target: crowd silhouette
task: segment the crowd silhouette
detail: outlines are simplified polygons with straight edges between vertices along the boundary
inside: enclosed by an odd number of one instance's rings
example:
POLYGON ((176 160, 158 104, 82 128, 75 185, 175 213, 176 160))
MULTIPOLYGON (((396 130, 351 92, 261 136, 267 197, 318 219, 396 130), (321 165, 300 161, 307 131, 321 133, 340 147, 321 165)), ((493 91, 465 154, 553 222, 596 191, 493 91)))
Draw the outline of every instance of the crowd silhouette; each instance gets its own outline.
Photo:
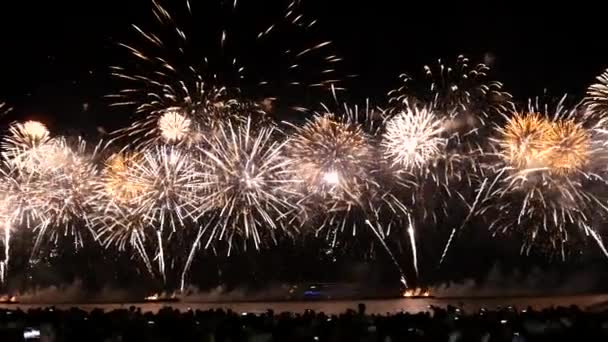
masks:
POLYGON ((559 307, 541 310, 508 308, 482 309, 476 312, 466 312, 462 309, 450 306, 446 308, 431 307, 425 313, 395 313, 383 315, 368 315, 364 304, 360 304, 357 310, 349 310, 339 315, 327 315, 321 312, 307 311, 303 313, 276 313, 270 310, 262 314, 240 313, 222 309, 205 311, 191 310, 183 312, 167 307, 156 313, 142 312, 140 308, 133 307, 105 312, 101 310, 84 311, 76 308, 61 310, 52 307, 23 311, 18 309, 0 311, 0 341, 69 341, 104 342, 137 341, 167 342, 173 341, 228 342, 269 342, 280 341, 291 342, 310 341, 387 342, 410 341, 482 342, 507 341, 512 342, 535 341, 608 341, 608 311, 598 312, 584 311, 576 307, 559 307))

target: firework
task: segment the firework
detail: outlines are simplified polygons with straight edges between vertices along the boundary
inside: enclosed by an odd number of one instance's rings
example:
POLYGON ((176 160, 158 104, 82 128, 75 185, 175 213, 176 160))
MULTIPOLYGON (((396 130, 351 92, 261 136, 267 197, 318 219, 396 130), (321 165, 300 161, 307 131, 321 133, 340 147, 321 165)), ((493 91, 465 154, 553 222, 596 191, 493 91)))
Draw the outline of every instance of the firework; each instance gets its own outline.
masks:
POLYGON ((589 157, 592 151, 591 133, 580 124, 569 118, 552 121, 537 113, 531 113, 527 115, 515 114, 513 118, 508 121, 505 128, 497 128, 500 135, 498 142, 503 152, 500 157, 517 170, 543 169, 552 174, 564 175, 578 171, 584 172, 589 161, 589 157))
MULTIPOLYGON (((289 90, 294 89, 328 88, 337 84, 340 80, 335 76, 336 66, 341 59, 331 52, 332 42, 305 37, 313 32, 317 22, 300 13, 299 2, 295 1, 278 11, 275 20, 266 24, 259 20, 251 22, 251 13, 262 8, 269 11, 268 6, 248 8, 234 2, 214 1, 192 4, 186 0, 180 5, 168 7, 160 1, 152 1, 152 11, 157 23, 148 29, 133 25, 138 39, 131 44, 120 44, 134 62, 126 66, 115 66, 110 69, 112 74, 129 85, 117 93, 108 96, 114 105, 135 107, 139 118, 131 126, 114 133, 119 138, 126 138, 129 144, 136 146, 148 146, 160 140, 175 140, 174 131, 165 136, 167 125, 176 124, 176 120, 164 121, 163 117, 167 111, 177 110, 184 119, 178 120, 182 125, 188 119, 191 125, 204 129, 220 120, 239 120, 244 123, 249 116, 257 116, 259 121, 268 120, 266 113, 271 110, 276 96, 267 93, 273 89, 289 90), (264 78, 278 73, 282 76, 275 79, 286 82, 278 85, 264 78), (217 23, 217 16, 226 16, 220 21, 223 27, 206 27, 207 23, 217 23), (304 46, 285 46, 285 42, 303 42, 304 46), (213 20, 207 20, 203 17, 208 14, 214 15, 213 20), (198 29, 187 29, 192 23, 196 23, 198 29), (163 128, 157 129, 157 123, 165 124, 163 128), (243 22, 251 23, 244 30, 243 22), (260 70, 268 66, 270 70, 260 70)), ((256 18, 268 18, 266 14, 256 18)))
POLYGON ((503 90, 503 84, 489 79, 490 67, 482 63, 472 65, 469 59, 461 55, 456 60, 453 65, 445 64, 440 60, 434 65, 424 67, 424 77, 420 81, 407 75, 402 75, 403 86, 390 92, 389 102, 397 108, 410 103, 413 98, 416 102, 431 106, 433 111, 445 117, 447 130, 458 134, 460 138, 470 135, 480 135, 484 130, 487 134, 490 123, 513 109, 512 96, 503 90))
POLYGON ((384 157, 391 162, 392 166, 399 166, 407 170, 425 168, 435 160, 443 155, 446 146, 447 140, 443 135, 444 127, 444 123, 433 111, 426 107, 421 109, 411 107, 395 115, 387 124, 382 145, 384 149, 384 157))
POLYGON ((547 154, 549 167, 553 172, 564 175, 575 173, 579 170, 586 170, 592 151, 591 133, 586 130, 582 125, 572 120, 562 120, 553 124, 550 130, 547 139, 549 146, 549 150, 547 154))
POLYGON ((141 162, 142 158, 140 153, 122 153, 113 155, 106 161, 106 165, 101 183, 101 191, 109 198, 121 204, 128 203, 135 200, 143 191, 144 187, 132 181, 128 176, 128 171, 137 164, 141 162))
POLYGON ((345 104, 341 116, 334 115, 324 105, 324 113, 318 113, 301 127, 294 127, 295 131, 287 143, 287 154, 292 161, 293 174, 299 179, 298 187, 301 224, 312 227, 316 235, 324 230, 332 249, 338 245, 345 246, 347 242, 343 235, 349 228, 353 237, 358 235, 358 231, 370 232, 377 240, 391 258, 401 274, 402 283, 406 283, 404 274, 399 264, 385 241, 393 223, 409 219, 409 209, 387 188, 382 188, 381 180, 384 174, 383 170, 384 162, 376 158, 376 142, 384 125, 385 117, 383 112, 369 107, 369 102, 362 112, 357 106, 351 107, 345 104), (384 218, 380 218, 383 212, 390 213, 384 218))
POLYGON ((585 100, 585 104, 587 105, 590 114, 598 116, 600 119, 604 119, 608 113, 608 70, 607 70, 596 78, 598 82, 588 87, 587 96, 585 100))
POLYGON ((201 166, 208 178, 207 195, 202 202, 202 212, 208 212, 215 217, 216 223, 213 227, 207 245, 214 239, 225 239, 230 243, 235 236, 241 236, 246 240, 252 240, 257 249, 267 234, 273 239, 277 229, 284 229, 283 222, 295 206, 288 201, 290 194, 288 188, 294 182, 287 167, 291 161, 282 155, 283 143, 274 141, 274 137, 278 132, 273 128, 264 128, 254 131, 251 127, 251 121, 245 124, 234 124, 229 122, 220 126, 213 136, 205 137, 205 146, 201 150, 203 156, 201 166))
POLYGON ((2 261, 0 261, 0 276, 3 283, 9 269, 11 242, 14 229, 24 227, 30 227, 40 221, 41 212, 43 208, 39 207, 40 202, 34 201, 35 197, 34 194, 37 187, 35 180, 31 177, 24 177, 20 169, 16 168, 15 164, 3 163, 0 169, 0 222, 2 230, 1 240, 3 244, 4 256, 2 261))
POLYGON ((4 254, 3 258, 0 262, 0 281, 4 282, 9 269, 11 250, 11 243, 13 235, 20 229, 31 228, 43 221, 42 213, 43 215, 44 208, 36 196, 37 189, 39 189, 38 183, 36 178, 29 175, 24 175, 22 171, 13 164, 9 163, 4 163, 0 169, 0 222, 2 231, 1 238, 3 245, 4 254))
POLYGON ((190 154, 171 146, 160 146, 132 156, 115 156, 108 167, 104 179, 104 197, 108 198, 99 220, 98 231, 104 245, 118 244, 119 249, 124 249, 127 243, 136 249, 150 270, 150 261, 144 244, 147 235, 152 235, 156 247, 155 257, 158 262, 158 270, 163 278, 166 279, 165 267, 166 263, 165 246, 168 242, 168 237, 163 233, 168 228, 170 232, 169 236, 177 231, 193 225, 198 217, 199 196, 203 186, 203 179, 197 171, 195 161, 190 154))
POLYGON ((83 247, 82 227, 91 231, 92 227, 90 216, 92 215, 94 194, 97 183, 98 172, 93 162, 97 152, 97 147, 91 152, 87 151, 87 144, 79 137, 72 148, 65 138, 56 140, 55 152, 52 156, 54 167, 45 174, 39 178, 35 195, 30 201, 39 201, 43 207, 42 220, 36 228, 37 236, 34 251, 38 249, 43 239, 47 235, 50 240, 56 242, 60 236, 73 236, 76 247, 83 247))
POLYGON ((190 133, 192 128, 191 125, 191 120, 187 118, 175 110, 167 110, 159 119, 158 125, 160 132, 161 136, 166 142, 170 143, 175 142, 179 142, 185 139, 190 133))
MULTIPOLYGON (((559 251, 564 259, 566 246, 576 235, 572 231, 580 230, 589 235, 597 236, 589 224, 595 208, 599 205, 603 212, 607 209, 598 198, 597 188, 603 188, 604 180, 600 177, 592 160, 601 160, 602 149, 598 148, 599 144, 593 140, 595 128, 585 128, 578 115, 577 109, 567 110, 563 107, 563 98, 554 112, 539 112, 540 106, 531 104, 528 114, 516 114, 507 123, 505 127, 497 129, 498 158, 500 162, 496 164, 495 178, 485 192, 479 214, 493 217, 490 226, 496 233, 515 231, 523 235, 522 251, 529 252, 533 246, 550 251, 559 251)), ((601 240, 596 240, 602 247, 601 240)))
POLYGON ((34 121, 27 121, 23 123, 15 123, 10 126, 8 134, 2 141, 2 153, 5 160, 23 170, 29 172, 34 172, 46 169, 53 160, 52 156, 56 154, 57 149, 56 142, 52 139, 48 130, 42 123, 34 121))
POLYGON ((369 138, 360 125, 347 121, 341 121, 331 114, 324 114, 316 116, 301 127, 296 128, 294 135, 290 138, 287 148, 289 157, 293 162, 294 172, 301 180, 307 192, 324 197, 335 203, 343 201, 352 204, 358 201, 367 184, 371 180, 370 172, 375 166, 372 149, 369 143, 369 138))
POLYGON ((6 170, 3 182, 11 202, 10 210, 12 217, 8 222, 13 227, 25 226, 33 229, 37 232, 33 252, 37 251, 42 241, 47 237, 55 243, 61 235, 72 235, 77 246, 82 246, 82 236, 79 227, 89 227, 88 215, 90 211, 90 196, 93 192, 96 171, 87 154, 85 142, 80 138, 73 149, 63 137, 52 138, 47 128, 39 122, 28 121, 23 123, 15 123, 10 126, 8 135, 3 141, 3 155, 6 161, 6 170), (58 234, 63 230, 66 234, 58 234))
POLYGON ((129 177, 130 170, 143 160, 140 153, 132 154, 123 153, 112 155, 108 160, 104 169, 101 174, 95 193, 95 208, 92 220, 96 233, 97 238, 101 245, 105 247, 116 246, 119 251, 124 251, 128 247, 132 248, 145 264, 149 272, 153 273, 148 250, 145 246, 149 235, 154 229, 150 224, 143 211, 139 207, 138 199, 142 194, 145 188, 140 184, 133 182, 129 177))
POLYGON ((552 125, 548 120, 538 113, 533 113, 526 115, 516 114, 509 120, 504 128, 498 127, 500 138, 499 143, 500 147, 503 152, 503 159, 512 166, 519 169, 536 168, 540 168, 544 167, 547 156, 547 145, 548 147, 547 136, 552 129, 552 125))
POLYGON ((140 163, 134 163, 132 168, 127 168, 126 175, 127 181, 139 190, 133 200, 138 204, 136 209, 143 212, 149 224, 161 231, 167 227, 174 231, 180 227, 184 227, 186 220, 191 219, 198 204, 197 195, 201 190, 203 182, 196 170, 195 162, 191 156, 173 147, 162 146, 144 152, 140 163))
MULTIPOLYGON (((478 164, 484 157, 486 138, 490 136, 492 124, 499 122, 513 109, 512 96, 504 91, 502 83, 489 79, 490 69, 486 64, 472 64, 465 56, 458 56, 454 64, 447 64, 440 60, 437 64, 424 67, 423 78, 417 79, 402 74, 403 85, 389 93, 389 104, 393 107, 388 111, 395 115, 390 138, 385 140, 385 148, 390 143, 395 149, 401 144, 409 144, 410 150, 414 145, 406 139, 397 137, 401 129, 403 136, 415 136, 423 133, 432 134, 433 139, 425 140, 419 152, 425 151, 422 147, 431 148, 426 150, 434 155, 434 160, 414 176, 407 184, 416 184, 419 189, 415 193, 417 205, 425 218, 432 217, 436 222, 438 212, 447 213, 448 201, 454 197, 460 201, 471 198, 470 194, 462 194, 478 185, 484 177, 478 164), (416 120, 409 125, 407 120, 416 120)), ((388 150, 395 164, 395 157, 402 162, 397 164, 406 169, 412 165, 420 167, 428 154, 412 154, 403 148, 388 150)))
POLYGON ((24 227, 31 228, 42 220, 44 209, 36 196, 37 189, 39 189, 38 178, 30 175, 24 175, 14 164, 4 163, 0 169, 0 183, 2 195, 2 204, 0 212, 0 217, 2 221, 12 227, 24 227))
MULTIPOLYGON (((471 201, 476 195, 470 192, 485 180, 484 169, 478 166, 484 159, 487 139, 492 132, 491 127, 513 109, 513 105, 510 94, 504 91, 501 83, 490 78, 490 68, 482 63, 474 64, 461 54, 454 63, 444 63, 441 59, 435 64, 425 66, 422 77, 414 78, 407 75, 401 75, 403 85, 389 93, 390 113, 395 114, 392 136, 385 136, 384 144, 387 158, 392 158, 393 167, 398 166, 395 170, 394 179, 395 184, 411 189, 411 204, 414 213, 420 221, 431 221, 437 223, 440 215, 447 217, 457 206, 470 213, 474 211, 471 201), (429 140, 423 140, 425 144, 416 146, 420 148, 417 152, 424 152, 423 147, 427 147, 425 154, 412 153, 402 147, 409 144, 410 150, 414 147, 409 140, 399 137, 399 130, 403 131, 403 137, 414 136, 424 132, 433 134, 429 140), (411 127, 405 119, 416 120, 411 127), (428 130, 421 130, 424 126, 428 130)), ((451 242, 458 225, 452 230, 446 251, 451 242)))

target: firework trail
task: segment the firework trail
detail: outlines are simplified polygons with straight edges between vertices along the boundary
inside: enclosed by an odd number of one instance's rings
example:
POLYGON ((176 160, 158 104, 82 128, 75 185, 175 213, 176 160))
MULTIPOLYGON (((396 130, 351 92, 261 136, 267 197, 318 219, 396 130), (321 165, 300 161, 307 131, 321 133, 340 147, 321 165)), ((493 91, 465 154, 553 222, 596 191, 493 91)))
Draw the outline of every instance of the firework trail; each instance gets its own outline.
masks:
MULTIPOLYGON (((408 287, 406 278, 404 273, 400 265, 397 261, 394 255, 388 246, 386 245, 385 238, 380 232, 383 230, 379 227, 377 228, 373 226, 369 220, 365 220, 365 224, 371 229, 374 234, 376 234, 378 240, 384 248, 387 253, 400 273, 400 280, 403 285, 407 288, 408 287)), ((418 264, 415 262, 416 266, 418 264)))
POLYGON ((529 253, 533 246, 552 252, 557 251, 565 259, 565 248, 571 238, 576 236, 572 231, 583 230, 597 239, 595 232, 589 233, 588 223, 595 209, 608 210, 599 196, 606 183, 600 172, 605 156, 604 141, 599 128, 584 120, 584 114, 576 108, 569 110, 564 107, 564 96, 553 111, 547 106, 542 107, 537 103, 530 103, 527 113, 513 115, 503 127, 498 126, 493 141, 496 145, 495 155, 499 160, 494 165, 494 177, 483 198, 479 214, 486 217, 494 217, 489 226, 496 234, 514 231, 523 236, 522 252, 529 253))
MULTIPOLYGON (((300 1, 293 1, 287 7, 279 6, 229 3, 222 1, 209 1, 192 4, 187 0, 175 6, 168 6, 168 2, 152 1, 152 14, 157 22, 149 28, 132 25, 137 38, 131 44, 119 44, 128 54, 132 63, 111 67, 112 75, 125 82, 127 87, 109 96, 114 105, 134 107, 138 118, 131 126, 115 131, 116 138, 124 138, 133 146, 148 146, 168 137, 158 133, 158 123, 167 112, 178 113, 185 118, 178 121, 182 124, 189 120, 192 129, 213 126, 219 120, 238 120, 244 123, 249 116, 257 116, 255 122, 269 120, 267 112, 271 111, 276 98, 273 88, 288 91, 292 89, 329 88, 341 82, 336 75, 336 67, 342 59, 334 54, 331 41, 315 39, 316 20, 307 18, 302 12, 300 1), (214 26, 219 17, 223 18, 220 27, 214 26), (264 15, 252 16, 259 11, 265 11, 264 15), (271 21, 252 18, 275 18, 271 21), (206 20, 206 14, 214 17, 206 20), (273 83, 269 79, 282 80, 273 83), (285 46, 287 41, 294 46, 285 46)), ((297 96, 284 96, 288 99, 297 96)))
POLYGON ((454 227, 452 230, 444 248, 439 263, 440 267, 442 265, 449 250, 454 237, 456 233, 462 230, 469 221, 475 214, 482 194, 484 190, 487 185, 488 178, 485 178, 479 189, 477 191, 477 195, 473 203, 470 207, 467 215, 459 227, 454 227))

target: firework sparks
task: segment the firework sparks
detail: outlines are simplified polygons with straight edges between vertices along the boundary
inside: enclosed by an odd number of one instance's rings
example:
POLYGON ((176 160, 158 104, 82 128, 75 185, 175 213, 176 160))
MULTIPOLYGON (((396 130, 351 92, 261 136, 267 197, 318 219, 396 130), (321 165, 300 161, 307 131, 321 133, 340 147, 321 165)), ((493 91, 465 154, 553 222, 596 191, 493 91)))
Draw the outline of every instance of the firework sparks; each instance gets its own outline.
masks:
POLYGON ((158 270, 165 281, 166 279, 166 258, 164 246, 167 242, 163 231, 168 228, 173 232, 195 222, 197 217, 198 199, 202 186, 202 181, 196 172, 195 161, 190 155, 172 146, 161 146, 130 156, 114 156, 107 167, 103 177, 99 202, 103 207, 98 210, 99 214, 95 221, 99 238, 103 245, 108 246, 116 244, 120 250, 124 250, 127 244, 135 249, 151 272, 151 264, 145 241, 154 239, 156 248, 155 257, 158 262, 158 270), (152 235, 153 239, 146 235, 152 235))
POLYGON ((555 174, 565 174, 584 169, 587 164, 591 150, 591 144, 590 133, 579 124, 570 119, 563 119, 553 122, 537 113, 533 113, 526 115, 517 114, 507 122, 506 127, 497 129, 500 136, 498 143, 503 152, 501 155, 504 160, 514 168, 519 170, 538 169, 544 168, 555 174))
POLYGON ((584 170, 588 164, 591 153, 591 134, 583 127, 572 120, 562 120, 553 124, 549 132, 547 139, 549 143, 548 162, 549 168, 555 172, 561 174, 568 174, 576 172, 578 170, 584 170))

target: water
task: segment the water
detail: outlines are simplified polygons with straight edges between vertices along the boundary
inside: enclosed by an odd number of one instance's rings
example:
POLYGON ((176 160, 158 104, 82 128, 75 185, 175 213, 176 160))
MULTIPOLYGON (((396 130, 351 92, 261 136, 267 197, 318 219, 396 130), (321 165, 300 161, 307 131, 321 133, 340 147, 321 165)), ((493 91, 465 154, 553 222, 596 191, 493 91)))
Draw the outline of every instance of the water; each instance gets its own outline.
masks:
POLYGON ((0 308, 23 309, 46 307, 50 305, 63 309, 77 307, 83 310, 91 310, 97 307, 105 310, 124 309, 133 306, 139 307, 144 311, 156 312, 167 305, 182 311, 190 309, 208 310, 217 308, 230 309, 236 312, 246 313, 262 313, 269 309, 279 312, 302 312, 309 309, 330 314, 338 314, 350 309, 355 309, 359 303, 365 303, 369 314, 380 314, 395 313, 404 311, 412 313, 424 311, 428 311, 430 305, 442 307, 449 305, 458 306, 469 312, 478 310, 483 307, 490 309, 512 305, 520 310, 529 306, 535 309, 539 309, 555 306, 563 306, 576 305, 583 309, 603 309, 608 308, 608 294, 558 296, 546 297, 503 297, 481 298, 413 298, 370 300, 318 301, 260 302, 190 302, 184 301, 172 303, 113 303, 95 304, 91 303, 53 304, 29 304, 24 303, 16 304, 0 304, 0 308))

